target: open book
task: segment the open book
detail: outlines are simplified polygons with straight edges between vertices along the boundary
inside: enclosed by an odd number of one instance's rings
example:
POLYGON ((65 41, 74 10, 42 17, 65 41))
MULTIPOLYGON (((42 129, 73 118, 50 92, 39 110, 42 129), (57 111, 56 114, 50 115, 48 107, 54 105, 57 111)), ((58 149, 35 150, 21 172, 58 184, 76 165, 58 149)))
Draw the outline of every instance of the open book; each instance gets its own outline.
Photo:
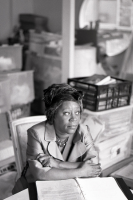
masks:
POLYGON ((98 177, 96 178, 81 178, 64 180, 56 181, 38 181, 36 182, 37 194, 37 199, 40 200, 119 200, 117 199, 122 200, 133 199, 133 195, 132 194, 126 185, 126 184, 120 188, 117 183, 115 179, 112 177, 108 177, 102 178, 98 177), (126 192, 125 195, 123 189, 127 191, 126 192), (127 197, 125 196, 130 195, 127 197))

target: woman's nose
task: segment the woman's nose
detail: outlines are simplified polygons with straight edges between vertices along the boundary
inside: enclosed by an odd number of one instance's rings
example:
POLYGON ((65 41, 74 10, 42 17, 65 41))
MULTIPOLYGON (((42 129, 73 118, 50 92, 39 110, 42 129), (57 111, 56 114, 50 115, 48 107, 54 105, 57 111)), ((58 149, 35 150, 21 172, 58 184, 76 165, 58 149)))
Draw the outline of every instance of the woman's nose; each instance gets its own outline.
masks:
POLYGON ((76 121, 77 120, 77 116, 75 114, 71 114, 70 121, 76 121))

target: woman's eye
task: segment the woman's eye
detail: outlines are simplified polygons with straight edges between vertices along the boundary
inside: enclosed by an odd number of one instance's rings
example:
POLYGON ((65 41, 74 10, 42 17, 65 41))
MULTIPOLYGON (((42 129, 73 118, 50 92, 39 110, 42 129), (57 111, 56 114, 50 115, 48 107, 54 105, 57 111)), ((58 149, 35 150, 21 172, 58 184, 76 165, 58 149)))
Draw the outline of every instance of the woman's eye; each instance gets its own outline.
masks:
POLYGON ((68 112, 64 112, 65 117, 66 116, 70 115, 70 113, 68 112))
POLYGON ((77 110, 76 115, 79 115, 80 113, 80 111, 78 111, 77 110))

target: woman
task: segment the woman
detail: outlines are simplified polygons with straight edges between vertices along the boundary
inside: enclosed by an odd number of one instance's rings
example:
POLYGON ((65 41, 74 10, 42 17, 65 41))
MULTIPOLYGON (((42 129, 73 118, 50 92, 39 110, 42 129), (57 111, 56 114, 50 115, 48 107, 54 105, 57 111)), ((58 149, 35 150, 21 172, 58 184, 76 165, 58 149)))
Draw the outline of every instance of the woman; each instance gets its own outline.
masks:
POLYGON ((57 180, 73 178, 80 177, 95 177, 100 175, 101 171, 100 165, 98 162, 98 153, 95 148, 92 139, 91 135, 89 131, 89 127, 84 125, 80 124, 81 113, 83 109, 82 104, 83 93, 80 91, 78 91, 67 84, 54 84, 44 90, 44 95, 43 100, 45 104, 45 113, 48 120, 35 125, 28 130, 27 158, 29 165, 27 176, 28 182, 32 182, 38 180, 57 180))

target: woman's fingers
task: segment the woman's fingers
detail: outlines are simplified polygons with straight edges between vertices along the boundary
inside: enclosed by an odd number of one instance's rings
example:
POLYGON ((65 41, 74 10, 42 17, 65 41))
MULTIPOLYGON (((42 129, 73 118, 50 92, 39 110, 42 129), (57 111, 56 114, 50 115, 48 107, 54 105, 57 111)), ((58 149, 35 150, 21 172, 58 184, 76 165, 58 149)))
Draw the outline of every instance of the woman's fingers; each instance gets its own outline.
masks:
POLYGON ((42 156, 46 154, 40 153, 39 153, 36 158, 37 160, 42 156))
POLYGON ((38 159, 41 161, 46 160, 50 158, 50 156, 46 155, 44 156, 42 156, 38 159))
POLYGON ((46 163, 49 163, 50 156, 46 154, 41 154, 43 153, 39 154, 36 158, 42 165, 46 165, 46 163))
POLYGON ((100 164, 89 163, 91 164, 88 165, 93 166, 91 167, 95 170, 97 170, 101 171, 101 169, 100 164))
POLYGON ((37 160, 41 158, 49 156, 49 155, 41 153, 39 154, 38 154, 36 158, 37 160))
POLYGON ((92 164, 88 164, 92 167, 92 172, 91 173, 93 174, 91 174, 93 177, 98 176, 101 174, 101 169, 100 164, 96 164, 90 163, 92 164))
POLYGON ((50 159, 42 161, 42 163, 41 164, 46 167, 46 166, 50 166, 50 159))

